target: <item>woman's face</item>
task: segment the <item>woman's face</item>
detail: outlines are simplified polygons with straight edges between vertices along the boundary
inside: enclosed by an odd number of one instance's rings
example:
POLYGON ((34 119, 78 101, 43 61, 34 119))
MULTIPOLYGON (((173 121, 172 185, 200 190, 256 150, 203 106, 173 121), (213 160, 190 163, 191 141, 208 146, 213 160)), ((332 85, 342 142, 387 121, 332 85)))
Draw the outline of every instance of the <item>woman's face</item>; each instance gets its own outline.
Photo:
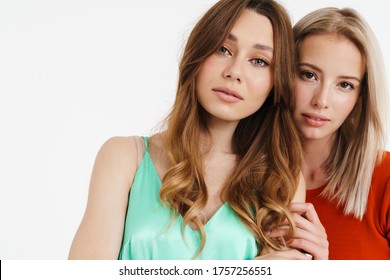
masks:
POLYGON ((335 34, 329 34, 325 35, 310 35, 303 40, 299 51, 299 57, 298 72, 295 85, 295 102, 294 121, 304 140, 331 140, 353 109, 358 99, 362 80, 364 73, 364 64, 362 56, 359 50, 350 40, 335 34))
POLYGON ((215 53, 210 56, 202 63, 196 80, 197 94, 198 99, 202 107, 207 111, 210 118, 231 122, 236 122, 256 112, 263 104, 273 86, 273 29, 269 19, 250 10, 245 10, 233 27, 228 37, 215 53))

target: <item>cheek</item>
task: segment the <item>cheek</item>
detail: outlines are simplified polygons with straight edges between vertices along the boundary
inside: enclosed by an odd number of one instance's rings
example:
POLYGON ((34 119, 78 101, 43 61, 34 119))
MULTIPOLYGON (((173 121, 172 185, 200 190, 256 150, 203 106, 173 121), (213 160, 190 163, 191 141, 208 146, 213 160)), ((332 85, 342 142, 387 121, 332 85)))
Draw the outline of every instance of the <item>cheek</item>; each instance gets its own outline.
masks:
POLYGON ((259 96, 264 96, 264 95, 268 96, 268 95, 271 90, 273 86, 273 78, 271 74, 267 74, 259 75, 259 73, 255 73, 254 75, 250 75, 252 76, 247 80, 251 81, 251 90, 254 92, 258 93, 259 96))
POLYGON ((337 111, 340 112, 340 117, 343 121, 344 122, 351 112, 356 105, 357 104, 358 96, 351 96, 348 98, 343 99, 345 100, 340 100, 340 102, 338 102, 338 106, 337 111))
POLYGON ((216 73, 218 66, 216 62, 210 57, 209 57, 201 64, 196 78, 196 82, 197 88, 201 88, 203 86, 208 84, 210 80, 214 80, 215 74, 213 77, 213 73, 216 73))
POLYGON ((210 65, 206 61, 201 64, 197 75, 196 76, 196 84, 197 88, 203 87, 201 86, 207 82, 207 77, 208 77, 211 70, 210 69, 210 65))
POLYGON ((206 75, 211 73, 217 69, 218 65, 213 57, 212 56, 207 58, 206 58, 202 64, 200 65, 199 74, 201 74, 206 75))

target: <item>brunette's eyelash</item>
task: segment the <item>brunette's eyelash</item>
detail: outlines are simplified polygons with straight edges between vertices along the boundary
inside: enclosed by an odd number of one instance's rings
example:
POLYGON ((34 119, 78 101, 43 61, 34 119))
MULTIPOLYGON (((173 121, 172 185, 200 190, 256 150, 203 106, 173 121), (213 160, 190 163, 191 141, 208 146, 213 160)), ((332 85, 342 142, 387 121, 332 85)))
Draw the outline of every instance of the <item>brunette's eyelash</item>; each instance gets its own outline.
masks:
POLYGON ((253 64, 260 67, 264 67, 269 66, 269 63, 264 59, 260 58, 256 58, 251 60, 253 64))

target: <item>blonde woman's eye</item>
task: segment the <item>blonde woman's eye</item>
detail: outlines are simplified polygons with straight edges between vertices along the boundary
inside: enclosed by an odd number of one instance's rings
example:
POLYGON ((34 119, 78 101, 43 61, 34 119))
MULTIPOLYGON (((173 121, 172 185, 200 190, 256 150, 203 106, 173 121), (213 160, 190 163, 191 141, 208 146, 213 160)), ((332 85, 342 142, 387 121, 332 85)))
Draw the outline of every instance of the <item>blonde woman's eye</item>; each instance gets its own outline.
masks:
POLYGON ((348 89, 346 90, 353 89, 354 89, 354 86, 351 84, 347 82, 341 82, 340 85, 343 89, 348 89))
POLYGON ((306 71, 302 71, 301 73, 301 77, 307 80, 312 80, 316 78, 315 74, 311 72, 306 71))

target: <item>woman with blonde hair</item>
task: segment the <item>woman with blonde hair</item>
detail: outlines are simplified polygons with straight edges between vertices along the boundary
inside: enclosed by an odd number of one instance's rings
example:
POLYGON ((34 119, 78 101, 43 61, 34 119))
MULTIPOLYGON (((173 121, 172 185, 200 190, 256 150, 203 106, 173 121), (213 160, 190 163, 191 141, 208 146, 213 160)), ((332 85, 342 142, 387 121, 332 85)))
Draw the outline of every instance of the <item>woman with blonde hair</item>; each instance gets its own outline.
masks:
POLYGON ((361 15, 351 8, 322 8, 307 15, 297 22, 293 29, 296 47, 297 75, 295 90, 295 101, 294 120, 301 136, 303 148, 302 170, 305 178, 307 201, 312 203, 315 207, 328 235, 330 259, 390 259, 390 154, 385 152, 384 111, 387 101, 386 76, 379 46, 371 29, 361 15))
MULTIPOLYGON (((291 116, 292 100, 292 85, 294 74, 292 29, 289 17, 283 8, 273 0, 221 0, 205 13, 191 32, 180 63, 178 88, 173 108, 166 121, 165 130, 150 137, 115 137, 107 141, 100 150, 96 159, 90 185, 90 190, 86 212, 71 247, 69 258, 112 259, 251 259, 266 253, 268 258, 288 258, 309 259, 298 249, 307 249, 299 246, 285 251, 284 240, 273 239, 268 234, 272 228, 287 221, 291 228, 285 240, 293 240, 293 233, 305 232, 309 239, 320 223, 315 217, 302 226, 293 226, 297 221, 306 219, 299 215, 293 218, 289 208, 298 184, 301 153, 298 135, 291 116)), ((299 203, 295 212, 313 214, 314 210, 306 210, 307 204, 299 203)), ((319 258, 322 254, 313 250, 312 255, 319 258)))

